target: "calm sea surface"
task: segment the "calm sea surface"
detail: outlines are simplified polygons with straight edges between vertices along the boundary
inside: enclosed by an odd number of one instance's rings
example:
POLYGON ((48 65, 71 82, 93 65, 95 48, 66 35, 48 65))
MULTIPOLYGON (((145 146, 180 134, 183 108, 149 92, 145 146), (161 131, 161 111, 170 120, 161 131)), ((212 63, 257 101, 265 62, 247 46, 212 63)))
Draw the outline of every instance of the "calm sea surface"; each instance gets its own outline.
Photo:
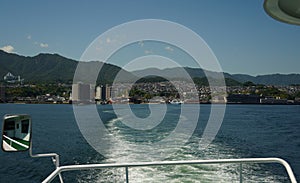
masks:
MULTIPOLYGON (((145 153, 139 144, 147 144, 156 143, 167 137, 176 127, 178 120, 182 118, 189 124, 189 117, 194 113, 192 104, 189 111, 180 117, 181 105, 168 105, 166 114, 161 123, 152 129, 142 130, 134 130, 122 123, 122 117, 117 117, 111 105, 97 106, 98 112, 110 136, 117 140, 107 146, 105 157, 90 146, 81 134, 74 116, 72 105, 48 105, 0 104, 0 116, 7 114, 31 114, 33 122, 33 153, 49 153, 54 152, 60 155, 61 165, 94 163, 127 162, 143 161, 153 156, 153 152, 149 151, 145 153)), ((210 114, 211 105, 200 105, 200 117, 196 128, 186 144, 164 150, 169 153, 165 160, 187 160, 221 158, 279 157, 285 159, 291 164, 298 181, 300 181, 300 106, 294 105, 227 105, 224 121, 214 141, 204 150, 199 150, 199 142, 210 114)), ((177 166, 134 168, 129 169, 129 176, 132 182, 239 182, 238 165, 188 165, 186 166, 177 166)), ((30 158, 28 152, 6 153, 0 151, 0 182, 40 182, 54 170, 54 166, 50 158, 30 158)), ((243 177, 246 182, 288 182, 285 171, 280 165, 274 164, 265 165, 250 164, 243 166, 243 177)), ((109 170, 100 170, 65 172, 63 176, 66 182, 125 182, 124 169, 111 169, 109 170)), ((150 115, 149 105, 132 105, 131 108, 135 115, 141 118, 145 118, 150 115)), ((153 106, 159 109, 162 105, 153 106)), ((58 182, 57 178, 54 182, 58 182)))

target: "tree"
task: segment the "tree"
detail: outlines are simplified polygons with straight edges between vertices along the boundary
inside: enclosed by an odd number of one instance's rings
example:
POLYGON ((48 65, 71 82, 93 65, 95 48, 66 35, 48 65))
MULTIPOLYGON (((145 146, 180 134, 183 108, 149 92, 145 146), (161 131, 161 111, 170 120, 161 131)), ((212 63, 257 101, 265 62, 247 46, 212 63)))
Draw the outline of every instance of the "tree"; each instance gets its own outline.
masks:
POLYGON ((246 81, 248 82, 244 82, 243 85, 244 87, 255 86, 256 86, 256 84, 250 81, 246 81))

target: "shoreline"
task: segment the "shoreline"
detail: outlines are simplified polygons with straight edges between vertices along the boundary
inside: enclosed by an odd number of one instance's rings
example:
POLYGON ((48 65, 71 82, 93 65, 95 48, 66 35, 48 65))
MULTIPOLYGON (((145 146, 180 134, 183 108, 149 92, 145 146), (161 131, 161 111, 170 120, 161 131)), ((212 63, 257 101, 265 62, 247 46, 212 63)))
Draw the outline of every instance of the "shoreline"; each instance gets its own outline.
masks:
MULTIPOLYGON (((185 103, 178 105, 180 104, 170 104, 166 103, 167 105, 171 105, 178 106, 188 104, 188 105, 193 104, 211 105, 211 104, 236 105, 300 105, 300 103, 223 103, 217 102, 213 103, 209 102, 201 103, 202 102, 198 103, 185 103)), ((56 105, 73 105, 72 103, 55 103, 45 102, 35 103, 17 102, 9 102, 5 103, 0 103, 1 104, 17 104, 21 105, 32 104, 39 104, 56 105)), ((146 105, 144 104, 153 105, 160 105, 165 103, 141 103, 137 104, 133 103, 115 103, 113 104, 123 105, 121 104, 139 105, 146 105)), ((90 105, 88 104, 95 105, 113 105, 111 104, 105 104, 87 103, 79 103, 74 105, 90 105)))

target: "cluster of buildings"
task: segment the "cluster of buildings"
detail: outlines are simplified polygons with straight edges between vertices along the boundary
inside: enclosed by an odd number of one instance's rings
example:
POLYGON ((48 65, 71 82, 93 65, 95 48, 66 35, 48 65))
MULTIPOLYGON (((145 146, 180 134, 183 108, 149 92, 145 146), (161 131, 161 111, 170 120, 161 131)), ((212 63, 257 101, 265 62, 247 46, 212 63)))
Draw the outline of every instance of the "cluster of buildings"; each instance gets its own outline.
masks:
POLYGON ((125 83, 115 84, 113 86, 107 85, 102 85, 95 87, 94 85, 81 83, 73 84, 72 89, 71 99, 73 103, 93 103, 95 102, 99 104, 116 103, 122 104, 123 103, 166 103, 170 102, 174 100, 179 100, 185 103, 227 103, 226 88, 218 87, 205 87, 197 88, 194 84, 181 81, 175 81, 171 83, 170 82, 148 83, 137 83, 133 85, 129 83, 125 83), (135 96, 134 97, 134 93, 130 95, 130 92, 135 89, 145 92, 147 97, 139 95, 135 96))
POLYGON ((115 103, 138 103, 147 102, 158 103, 167 102, 173 96, 177 94, 179 99, 179 94, 177 93, 182 93, 184 98, 188 99, 187 98, 191 101, 199 101, 197 90, 196 86, 189 85, 189 87, 183 87, 183 83, 178 81, 171 83, 167 82, 151 83, 142 83, 134 84, 134 86, 130 83, 124 83, 114 84, 113 86, 107 85, 102 85, 95 87, 94 85, 81 83, 73 84, 72 89, 72 95, 71 99, 73 103, 91 103, 95 102, 100 104, 115 103), (130 92, 133 88, 137 88, 138 90, 143 91, 150 97, 145 99, 143 96, 130 96, 130 92), (154 96, 161 96, 159 98, 154 96))
POLYGON ((70 99, 68 99, 72 101, 72 103, 92 103, 96 102, 100 104, 110 103, 111 101, 112 87, 106 84, 107 85, 102 85, 95 87, 95 85, 90 84, 78 83, 72 85, 72 92, 70 95, 70 99))
POLYGON ((300 85, 296 85, 292 86, 262 86, 256 87, 258 86, 239 87, 235 86, 236 87, 227 87, 227 93, 229 93, 227 97, 227 103, 236 104, 236 103, 241 104, 300 104, 300 97, 297 96, 297 93, 299 96, 300 92, 300 85), (268 92, 265 92, 267 94, 261 94, 264 93, 263 91, 270 91, 272 90, 275 91, 279 94, 275 94, 271 95, 272 91, 268 94, 268 92), (278 93, 281 93, 285 95, 283 96, 280 94, 278 93), (295 96, 291 98, 287 96, 295 96))
MULTIPOLYGON (((300 104, 300 96, 295 94, 300 93, 300 85, 290 86, 276 86, 277 90, 290 96, 297 96, 291 99, 290 98, 279 96, 262 94, 261 90, 267 89, 274 86, 264 86, 260 88, 256 86, 233 86, 229 87, 195 86, 195 84, 184 81, 165 81, 165 82, 130 83, 114 83, 112 86, 107 84, 97 86, 90 84, 81 83, 73 84, 71 93, 70 90, 66 93, 59 95, 42 94, 33 98, 28 96, 15 96, 15 100, 18 102, 29 103, 96 103, 100 104, 115 103, 167 103, 173 100, 179 100, 185 103, 217 103, 240 104, 300 104), (138 93, 140 90, 144 94, 138 93), (134 90, 138 92, 134 93, 134 90)), ((3 77, 4 82, 14 86, 23 86, 24 79, 19 76, 15 76, 9 72, 3 77)), ((7 102, 7 99, 5 95, 6 89, 4 85, 0 84, 0 103, 7 102)), ((66 87, 70 88, 71 86, 69 85, 66 87)))
MULTIPOLYGON (((13 102, 30 103, 69 103, 88 104, 93 103, 102 104, 117 103, 115 104, 132 103, 168 103, 176 100, 185 103, 216 103, 239 104, 300 104, 300 98, 295 94, 300 93, 300 86, 280 86, 276 87, 277 90, 291 96, 297 96, 293 98, 286 98, 279 96, 263 95, 259 92, 264 89, 268 89, 269 86, 263 86, 266 88, 259 88, 255 86, 251 86, 245 87, 246 86, 223 87, 217 86, 213 87, 205 86, 197 86, 193 83, 189 83, 184 81, 175 81, 169 82, 144 83, 114 83, 112 86, 107 84, 96 86, 91 84, 79 83, 72 85, 72 92, 70 92, 71 85, 65 86, 63 87, 70 88, 63 93, 54 95, 48 94, 41 94, 35 97, 24 97, 16 96, 13 102)), ((0 85, 0 102, 6 102, 5 93, 6 88, 2 85, 0 85)))
POLYGON ((230 94, 227 96, 227 100, 226 103, 231 104, 300 104, 300 98, 295 98, 295 100, 289 100, 285 98, 276 97, 270 96, 265 96, 254 94, 230 94))
MULTIPOLYGON (((240 104, 300 104, 300 98, 289 99, 278 96, 265 96, 261 94, 255 94, 260 92, 255 86, 249 87, 220 87, 196 86, 192 83, 188 83, 183 81, 176 81, 172 82, 146 83, 135 83, 134 85, 127 83, 114 84, 113 86, 107 85, 94 86, 89 84, 78 83, 73 85, 72 90, 73 94, 71 100, 76 103, 93 103, 95 102, 100 104, 115 103, 144 103, 142 102, 151 103, 167 103, 173 100, 177 99, 185 103, 217 103, 240 104), (149 98, 140 96, 136 96, 130 95, 131 90, 135 88, 146 93, 149 98)), ((300 86, 283 86, 276 88, 290 95, 300 92, 300 86)))
POLYGON ((14 76, 12 73, 8 72, 3 78, 4 81, 8 83, 23 83, 24 79, 21 78, 21 76, 14 76))

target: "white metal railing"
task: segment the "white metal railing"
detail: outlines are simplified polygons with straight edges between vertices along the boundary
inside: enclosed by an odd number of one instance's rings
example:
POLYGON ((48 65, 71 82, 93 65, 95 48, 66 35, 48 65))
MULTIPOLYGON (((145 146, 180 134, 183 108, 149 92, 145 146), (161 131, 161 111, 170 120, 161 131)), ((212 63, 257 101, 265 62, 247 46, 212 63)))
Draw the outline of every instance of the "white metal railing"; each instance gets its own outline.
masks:
MULTIPOLYGON (((30 141, 29 155, 33 158, 39 158, 48 157, 52 157, 52 160, 57 170, 57 167, 58 169, 60 163, 59 159, 59 155, 55 153, 51 153, 37 154, 33 154, 32 151, 32 141, 30 141)), ((63 179, 61 173, 58 173, 59 177, 61 183, 63 183, 63 179)))
POLYGON ((202 164, 229 164, 236 163, 240 164, 240 182, 244 181, 243 180, 242 173, 242 164, 257 163, 278 163, 284 166, 287 172, 289 178, 292 183, 297 183, 296 179, 292 170, 290 166, 285 160, 278 158, 246 158, 242 159, 224 159, 204 160, 200 160, 178 161, 166 161, 150 162, 128 163, 103 164, 96 164, 74 165, 70 165, 57 167, 56 170, 51 173, 43 182, 43 183, 47 183, 52 181, 56 176, 61 174, 62 172, 78 170, 96 169, 111 168, 125 168, 126 174, 126 182, 128 183, 129 181, 129 176, 128 172, 130 167, 139 167, 152 166, 175 165, 179 165, 202 164))
POLYGON ((17 141, 13 139, 12 139, 9 137, 5 135, 2 136, 11 142, 9 144, 12 148, 12 142, 21 146, 27 149, 30 147, 17 141))

